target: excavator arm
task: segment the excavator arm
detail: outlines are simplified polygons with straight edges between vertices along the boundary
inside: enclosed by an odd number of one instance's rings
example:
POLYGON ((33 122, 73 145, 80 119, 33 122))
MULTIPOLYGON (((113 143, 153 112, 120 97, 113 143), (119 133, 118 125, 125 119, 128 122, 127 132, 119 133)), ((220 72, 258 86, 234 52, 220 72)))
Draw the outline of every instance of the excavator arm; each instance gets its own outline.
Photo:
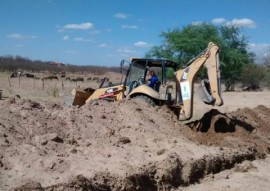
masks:
POLYGON ((203 67, 207 68, 209 86, 202 82, 202 87, 205 94, 206 99, 209 104, 220 106, 223 105, 223 101, 221 95, 220 71, 219 66, 219 47, 213 43, 211 41, 205 50, 195 58, 189 62, 187 67, 179 70, 175 72, 176 88, 176 93, 175 106, 180 109, 179 116, 179 120, 187 120, 191 118, 193 113, 193 96, 194 82, 195 78, 199 71, 203 67))

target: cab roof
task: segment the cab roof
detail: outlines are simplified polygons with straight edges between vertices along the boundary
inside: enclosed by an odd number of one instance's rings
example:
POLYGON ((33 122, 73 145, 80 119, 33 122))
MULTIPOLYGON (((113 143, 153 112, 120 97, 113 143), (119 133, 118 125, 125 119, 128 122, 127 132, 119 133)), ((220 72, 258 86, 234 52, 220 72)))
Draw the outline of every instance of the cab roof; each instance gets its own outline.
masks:
POLYGON ((174 62, 169 60, 159 59, 155 59, 139 58, 131 58, 131 62, 134 63, 143 64, 141 65, 152 67, 162 67, 163 64, 166 67, 170 67, 176 69, 178 66, 178 64, 174 62))

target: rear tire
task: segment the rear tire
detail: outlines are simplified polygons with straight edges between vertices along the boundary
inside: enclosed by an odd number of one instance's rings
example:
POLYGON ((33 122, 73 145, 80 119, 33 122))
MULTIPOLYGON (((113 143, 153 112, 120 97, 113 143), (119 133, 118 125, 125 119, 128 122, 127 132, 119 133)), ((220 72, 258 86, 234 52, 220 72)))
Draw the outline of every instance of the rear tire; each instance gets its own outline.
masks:
POLYGON ((152 107, 156 106, 156 104, 153 99, 150 98, 144 95, 138 95, 132 98, 133 99, 142 100, 150 106, 154 106, 152 107))

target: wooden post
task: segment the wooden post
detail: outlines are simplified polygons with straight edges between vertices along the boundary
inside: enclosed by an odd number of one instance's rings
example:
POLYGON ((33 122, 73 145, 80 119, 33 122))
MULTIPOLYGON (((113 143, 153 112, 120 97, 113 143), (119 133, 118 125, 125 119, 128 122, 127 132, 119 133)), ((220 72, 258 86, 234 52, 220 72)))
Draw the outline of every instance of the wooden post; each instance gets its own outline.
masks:
POLYGON ((11 87, 10 78, 9 76, 8 79, 9 87, 11 87))
POLYGON ((62 79, 62 90, 64 90, 64 84, 62 79))
POLYGON ((44 81, 46 80, 42 80, 42 90, 44 90, 44 81))

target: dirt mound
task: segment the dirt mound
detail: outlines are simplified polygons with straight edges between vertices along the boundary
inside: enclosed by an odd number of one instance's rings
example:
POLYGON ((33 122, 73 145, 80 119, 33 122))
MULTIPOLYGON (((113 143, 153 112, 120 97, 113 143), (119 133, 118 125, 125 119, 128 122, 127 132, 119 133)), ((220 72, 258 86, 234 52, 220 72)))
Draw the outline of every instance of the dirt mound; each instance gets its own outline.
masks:
POLYGON ((269 142, 269 121, 267 117, 270 108, 259 106, 252 110, 245 108, 225 115, 213 109, 200 120, 185 126, 179 122, 173 112, 166 107, 150 107, 140 100, 128 100, 112 103, 101 101, 96 105, 86 105, 80 108, 75 107, 65 108, 60 105, 47 103, 43 104, 29 100, 24 100, 16 97, 3 101, 0 108, 0 190, 8 190, 16 188, 16 190, 147 190, 167 190, 183 185, 188 185, 198 181, 207 174, 219 172, 245 160, 252 160, 266 153, 269 142))
POLYGON ((260 105, 253 109, 246 108, 242 109, 229 113, 222 113, 217 110, 211 110, 205 114, 201 119, 187 124, 193 131, 199 132, 195 134, 189 131, 185 131, 186 136, 188 136, 192 141, 196 141, 209 146, 213 145, 217 146, 228 147, 243 149, 250 149, 258 151, 257 157, 263 157, 270 152, 270 146, 269 148, 270 139, 268 138, 270 134, 270 121, 268 116, 270 115, 270 109, 264 106, 260 105))

